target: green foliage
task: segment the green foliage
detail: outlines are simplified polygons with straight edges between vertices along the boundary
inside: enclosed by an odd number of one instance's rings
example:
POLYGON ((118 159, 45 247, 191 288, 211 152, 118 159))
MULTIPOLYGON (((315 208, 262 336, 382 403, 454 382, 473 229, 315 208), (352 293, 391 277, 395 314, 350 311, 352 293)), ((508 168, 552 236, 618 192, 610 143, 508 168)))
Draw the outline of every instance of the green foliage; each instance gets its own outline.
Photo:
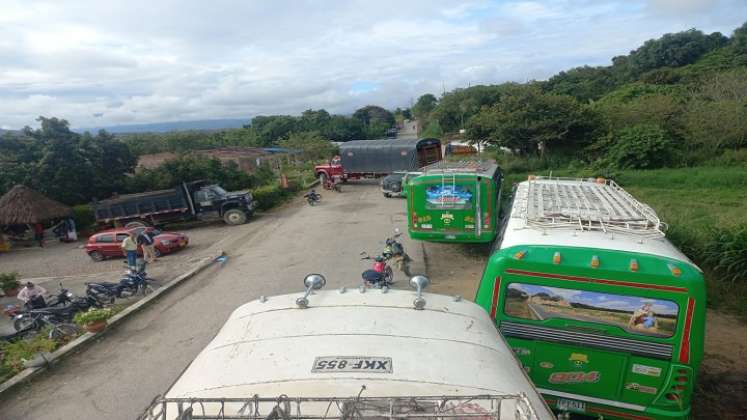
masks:
POLYGON ((737 226, 733 226, 726 228, 721 227, 712 229, 710 233, 710 238, 705 244, 702 254, 703 262, 709 266, 725 279, 734 282, 747 282, 747 224, 742 224, 737 226))
POLYGON ((235 162, 222 163, 220 160, 197 155, 187 155, 163 162, 160 166, 154 169, 142 169, 137 171, 135 175, 128 179, 128 191, 137 192, 171 188, 183 182, 188 182, 198 180, 205 180, 216 183, 230 191, 246 189, 256 185, 256 178, 240 170, 235 162))
POLYGON ((68 122, 55 118, 38 117, 41 124, 39 129, 33 130, 27 127, 21 136, 10 135, 2 137, 0 141, 0 165, 0 195, 17 183, 22 183, 66 204, 75 204, 88 201, 96 196, 106 196, 123 189, 125 175, 135 167, 136 159, 127 146, 106 132, 101 130, 95 137, 88 133, 81 135, 70 131, 68 122))
POLYGON ((334 155, 337 149, 331 142, 324 138, 317 132, 300 132, 290 134, 288 138, 279 141, 278 145, 284 148, 300 151, 300 156, 305 160, 317 160, 329 158, 334 155))
POLYGON ((18 280, 18 272, 11 272, 9 273, 0 273, 0 290, 9 290, 14 289, 20 286, 20 282, 18 280))
POLYGON ((394 115, 387 110, 379 106, 372 105, 368 105, 353 112, 353 118, 358 120, 365 126, 369 126, 373 124, 381 124, 385 125, 387 129, 393 126, 395 122, 394 115))
POLYGON ((92 207, 88 204, 81 204, 73 207, 73 219, 75 223, 78 230, 82 230, 87 229, 95 225, 95 216, 92 207))
POLYGON ((582 102, 587 102, 598 99, 614 89, 617 85, 610 67, 595 67, 583 66, 564 71, 550 78, 544 85, 545 89, 552 93, 572 96, 582 102))
POLYGON ((252 194, 254 198, 258 203, 259 210, 267 210, 276 206, 292 198, 295 194, 302 186, 297 184, 293 185, 293 188, 285 189, 281 188, 278 184, 274 184, 270 185, 266 185, 252 190, 252 194))
POLYGON ((80 312, 76 314, 74 318, 74 322, 82 326, 92 324, 101 321, 107 320, 116 314, 116 309, 112 308, 91 308, 84 312, 80 312))
POLYGON ((467 131, 468 138, 491 143, 514 150, 523 155, 531 154, 555 148, 559 149, 588 144, 593 130, 589 123, 595 118, 581 106, 572 96, 564 95, 546 94, 536 85, 515 85, 505 90, 496 104, 489 108, 485 108, 468 124, 467 131))
POLYGON ((46 334, 39 334, 30 339, 22 340, 12 343, 3 344, 0 352, 2 355, 2 366, 8 371, 15 373, 24 369, 24 361, 33 359, 36 354, 42 352, 51 352, 57 349, 58 343, 51 339, 47 338, 46 334))
POLYGON ((659 39, 646 41, 641 47, 631 52, 627 63, 633 75, 637 76, 654 69, 665 67, 678 67, 694 63, 701 57, 709 52, 727 45, 728 38, 717 32, 707 35, 700 31, 692 29, 687 31, 671 34, 666 34, 659 39))
POLYGON ((639 124, 621 129, 609 135, 605 142, 608 146, 607 154, 603 161, 603 166, 609 166, 622 169, 650 169, 662 167, 671 162, 674 143, 665 130, 655 124, 639 124))
POLYGON ((430 121, 421 134, 421 137, 426 138, 436 138, 440 139, 443 135, 443 132, 438 121, 434 120, 430 121))
MULTIPOLYGON (((442 130, 446 133, 453 133, 466 126, 470 118, 475 115, 484 107, 488 107, 497 103, 503 91, 509 89, 517 84, 510 83, 490 86, 478 85, 463 89, 456 89, 445 94, 439 101, 437 105, 428 118, 437 120, 442 130)), ((421 121, 421 123, 427 124, 428 121, 421 121)))
POLYGON ((431 113, 436 107, 438 103, 438 99, 432 94, 428 93, 419 97, 412 109, 414 116, 422 121, 427 120, 431 113))

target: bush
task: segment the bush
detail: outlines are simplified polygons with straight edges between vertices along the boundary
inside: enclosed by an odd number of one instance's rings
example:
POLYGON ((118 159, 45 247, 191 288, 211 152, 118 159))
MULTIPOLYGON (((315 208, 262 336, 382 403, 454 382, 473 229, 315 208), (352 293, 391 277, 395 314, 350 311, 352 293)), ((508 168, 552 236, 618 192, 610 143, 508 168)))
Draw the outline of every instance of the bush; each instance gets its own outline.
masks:
POLYGON ((96 221, 94 213, 92 207, 88 204, 83 204, 81 205, 77 205, 73 207, 73 219, 75 222, 77 230, 84 230, 90 228, 94 225, 96 221))
POLYGON ((672 161, 672 155, 674 147, 674 143, 663 128, 654 124, 639 124, 619 130, 605 141, 610 144, 607 156, 602 161, 608 166, 612 166, 621 169, 650 169, 663 167, 672 161))
POLYGON ((258 209, 263 210, 267 210, 280 204, 292 195, 293 191, 283 189, 278 185, 266 185, 252 190, 253 197, 258 203, 258 209))
POLYGON ((115 309, 111 308, 102 308, 100 309, 92 308, 87 311, 77 313, 74 318, 75 323, 83 326, 91 324, 99 321, 106 320, 112 317, 116 313, 115 309))
POLYGON ((712 237, 705 245, 702 254, 703 262, 711 267, 726 279, 732 282, 743 281, 747 281, 747 224, 743 224, 726 228, 715 228, 712 233, 712 237))
POLYGON ((0 290, 9 290, 14 289, 20 286, 20 282, 18 280, 18 272, 11 272, 9 273, 0 273, 0 290))
POLYGON ((36 353, 43 352, 53 352, 57 347, 58 343, 54 340, 50 339, 44 334, 40 334, 30 339, 18 341, 17 342, 5 344, 2 348, 3 359, 2 360, 2 365, 5 369, 3 370, 9 370, 14 373, 24 369, 24 361, 32 359, 36 353))

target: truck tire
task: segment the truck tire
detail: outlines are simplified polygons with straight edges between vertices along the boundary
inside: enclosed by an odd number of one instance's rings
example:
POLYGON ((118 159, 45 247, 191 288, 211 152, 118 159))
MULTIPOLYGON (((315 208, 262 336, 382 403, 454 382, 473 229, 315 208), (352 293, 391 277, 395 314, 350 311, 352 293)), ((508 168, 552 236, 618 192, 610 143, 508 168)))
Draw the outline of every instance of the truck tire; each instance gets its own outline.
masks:
POLYGON ((224 213, 223 218, 225 223, 231 225, 238 225, 243 224, 247 222, 247 216, 245 212, 239 209, 230 209, 224 213))

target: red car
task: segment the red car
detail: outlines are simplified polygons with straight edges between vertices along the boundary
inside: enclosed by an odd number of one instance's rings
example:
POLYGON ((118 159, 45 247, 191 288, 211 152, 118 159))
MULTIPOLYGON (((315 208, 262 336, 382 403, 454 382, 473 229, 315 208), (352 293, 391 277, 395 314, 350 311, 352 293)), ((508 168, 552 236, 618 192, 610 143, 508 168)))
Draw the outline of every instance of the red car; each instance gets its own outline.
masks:
MULTIPOLYGON (((155 252, 156 256, 170 253, 188 246, 189 241, 188 237, 182 233, 170 232, 162 232, 152 227, 144 228, 117 228, 99 232, 91 236, 85 246, 86 253, 95 261, 101 261, 109 257, 124 257, 125 255, 121 247, 121 243, 131 231, 140 234, 144 229, 150 232, 154 232, 155 252)), ((138 247, 138 254, 142 256, 142 248, 138 247)))

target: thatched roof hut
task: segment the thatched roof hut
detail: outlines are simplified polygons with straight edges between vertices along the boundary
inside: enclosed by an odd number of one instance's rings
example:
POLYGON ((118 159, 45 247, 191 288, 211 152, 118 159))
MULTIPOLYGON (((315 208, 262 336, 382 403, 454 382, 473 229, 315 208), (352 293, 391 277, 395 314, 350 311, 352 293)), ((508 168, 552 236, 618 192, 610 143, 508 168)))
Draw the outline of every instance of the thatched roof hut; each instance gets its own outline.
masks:
POLYGON ((65 217, 72 214, 72 209, 33 190, 22 185, 17 185, 0 198, 0 225, 29 224, 37 223, 52 219, 65 217))

